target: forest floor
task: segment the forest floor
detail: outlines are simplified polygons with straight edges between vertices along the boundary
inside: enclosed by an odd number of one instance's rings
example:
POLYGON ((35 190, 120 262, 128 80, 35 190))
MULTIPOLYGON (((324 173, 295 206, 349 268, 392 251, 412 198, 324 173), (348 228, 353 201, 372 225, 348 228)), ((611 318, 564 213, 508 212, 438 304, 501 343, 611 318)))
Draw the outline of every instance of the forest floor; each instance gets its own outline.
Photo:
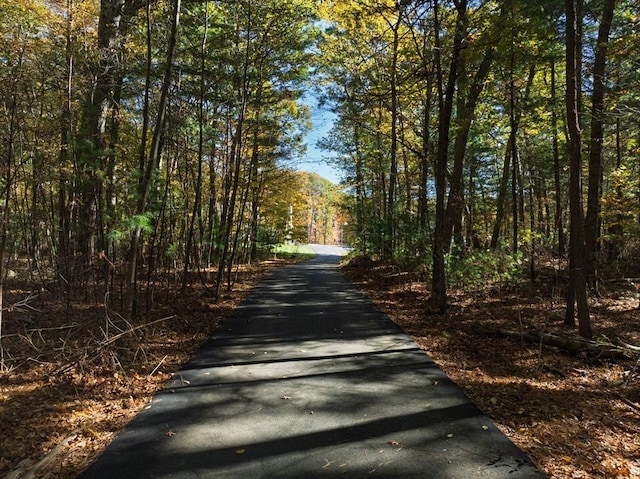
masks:
MULTIPOLYGON (((12 369, 0 372, 0 476, 8 479, 41 478, 71 479, 81 472, 149 401, 151 397, 229 315, 266 269, 280 263, 272 262, 239 271, 233 288, 215 304, 209 289, 195 277, 188 295, 181 294, 181 281, 169 276, 152 299, 154 307, 143 324, 127 324, 87 290, 84 300, 67 301, 61 290, 33 290, 33 283, 26 280, 21 288, 12 288, 3 322, 2 361, 12 369)), ((550 295, 549 283, 542 276, 534 283, 523 281, 508 288, 493 287, 474 294, 451 294, 449 313, 443 317, 429 312, 427 288, 419 278, 387 265, 354 261, 343 270, 447 372, 488 416, 552 478, 640 478, 640 365, 633 358, 610 360, 568 354, 550 347, 487 335, 478 326, 519 330, 533 328, 574 336, 557 316, 563 301, 550 295)), ((638 300, 633 284, 611 282, 592 306, 596 335, 640 345, 638 300)))

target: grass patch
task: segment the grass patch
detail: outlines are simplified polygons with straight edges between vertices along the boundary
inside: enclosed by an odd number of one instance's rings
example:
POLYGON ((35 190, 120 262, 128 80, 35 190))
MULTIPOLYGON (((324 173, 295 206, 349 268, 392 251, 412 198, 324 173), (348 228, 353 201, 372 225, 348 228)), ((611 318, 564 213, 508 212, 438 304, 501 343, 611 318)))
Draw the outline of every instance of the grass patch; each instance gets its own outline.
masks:
POLYGON ((277 244, 272 247, 272 252, 275 257, 285 258, 290 259, 297 259, 304 260, 314 258, 316 255, 312 248, 308 245, 292 244, 277 244))

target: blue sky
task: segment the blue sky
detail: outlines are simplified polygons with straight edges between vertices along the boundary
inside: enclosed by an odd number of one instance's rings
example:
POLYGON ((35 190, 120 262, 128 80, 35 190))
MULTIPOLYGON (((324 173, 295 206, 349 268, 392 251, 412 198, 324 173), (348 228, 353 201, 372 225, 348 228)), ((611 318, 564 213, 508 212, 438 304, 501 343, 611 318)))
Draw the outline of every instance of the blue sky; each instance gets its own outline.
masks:
POLYGON ((309 105, 311 110, 312 128, 306 135, 305 141, 307 148, 306 155, 299 161, 298 170, 305 171, 314 172, 331 181, 337 184, 340 180, 340 173, 325 160, 331 157, 331 152, 320 150, 315 144, 328 133, 331 128, 336 117, 332 112, 325 108, 319 108, 316 99, 312 97, 307 97, 303 99, 305 103, 309 105))

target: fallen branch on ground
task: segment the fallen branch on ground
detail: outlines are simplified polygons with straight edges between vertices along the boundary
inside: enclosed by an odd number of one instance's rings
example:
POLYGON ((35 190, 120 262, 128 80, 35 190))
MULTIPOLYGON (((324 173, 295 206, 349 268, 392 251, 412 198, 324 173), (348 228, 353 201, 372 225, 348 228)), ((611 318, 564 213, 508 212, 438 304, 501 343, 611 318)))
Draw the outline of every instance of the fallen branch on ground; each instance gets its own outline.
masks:
POLYGON ((640 353, 640 349, 626 344, 620 341, 615 343, 606 341, 595 341, 577 337, 561 336, 557 334, 541 332, 536 329, 521 331, 502 329, 493 329, 481 327, 477 329, 481 334, 488 335, 505 337, 555 347, 574 354, 586 354, 592 357, 606 358, 610 358, 614 359, 624 357, 631 357, 636 356, 640 353))
POLYGON ((41 460, 34 464, 32 461, 26 460, 20 463, 20 465, 6 476, 5 479, 34 479, 38 473, 45 469, 56 457, 58 455, 67 448, 72 441, 77 437, 77 431, 76 431, 66 438, 45 455, 41 460))

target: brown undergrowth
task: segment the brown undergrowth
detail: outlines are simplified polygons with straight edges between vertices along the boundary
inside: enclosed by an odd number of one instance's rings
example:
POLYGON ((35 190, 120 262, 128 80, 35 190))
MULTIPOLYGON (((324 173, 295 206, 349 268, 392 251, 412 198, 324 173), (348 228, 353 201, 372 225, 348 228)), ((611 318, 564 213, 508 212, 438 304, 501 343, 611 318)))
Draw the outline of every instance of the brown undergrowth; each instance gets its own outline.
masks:
POLYGON ((25 280, 15 286, 5 304, 12 304, 5 312, 2 343, 5 370, 0 373, 0 476, 10 479, 31 478, 74 478, 87 466, 115 436, 150 400, 152 396, 230 314, 267 269, 281 263, 273 261, 238 270, 232 290, 224 290, 220 301, 214 302, 209 278, 199 275, 193 278, 186 294, 182 292, 182 280, 173 276, 143 288, 151 293, 140 297, 151 306, 146 316, 131 324, 112 311, 117 305, 101 303, 99 297, 86 290, 83 297, 68 298, 57 289, 29 291, 33 283, 25 280))
MULTIPOLYGON (((640 375, 638 357, 609 360, 569 354, 551 347, 483 334, 483 330, 502 328, 512 330, 536 329, 570 337, 577 333, 563 325, 562 301, 548 285, 554 282, 553 274, 541 272, 535 282, 525 281, 501 288, 496 285, 473 293, 452 292, 447 315, 436 314, 429 309, 429 294, 423 281, 394 267, 373 263, 362 265, 356 261, 343 268, 344 272, 366 292, 370 298, 414 339, 466 393, 550 478, 640 478, 640 375)), ((592 315, 595 333, 603 340, 618 338, 635 345, 640 344, 640 331, 638 327, 639 304, 633 284, 611 281, 601 288, 602 297, 593 300, 592 315)))

